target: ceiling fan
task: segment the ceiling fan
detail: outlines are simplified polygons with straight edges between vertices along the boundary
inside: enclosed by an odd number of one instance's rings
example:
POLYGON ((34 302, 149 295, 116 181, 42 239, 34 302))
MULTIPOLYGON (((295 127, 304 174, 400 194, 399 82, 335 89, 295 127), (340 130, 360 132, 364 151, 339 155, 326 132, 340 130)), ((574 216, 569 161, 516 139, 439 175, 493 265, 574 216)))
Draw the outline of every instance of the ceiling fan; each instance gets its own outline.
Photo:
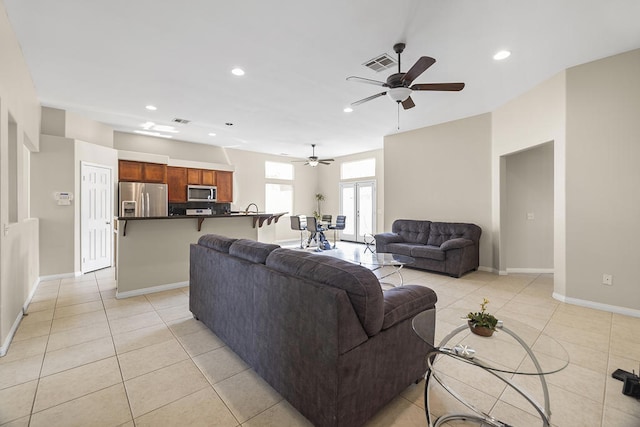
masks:
POLYGON ((401 73, 401 54, 405 47, 405 43, 398 43, 394 45, 394 50, 398 55, 398 72, 389 76, 385 82, 360 77, 352 76, 348 77, 347 80, 371 84, 388 88, 387 90, 352 103, 351 106, 356 106, 382 96, 387 95, 393 100, 402 105, 405 110, 415 107, 415 105, 411 97, 412 91, 460 91, 465 87, 465 83, 423 83, 411 84, 415 79, 436 62, 434 58, 424 56, 420 57, 412 67, 405 73, 401 73))
POLYGON ((334 159, 320 159, 316 156, 315 155, 315 144, 311 144, 312 148, 312 156, 308 157, 307 160, 294 160, 291 162, 306 162, 303 164, 315 167, 319 164, 329 165, 330 163, 334 161, 334 159))

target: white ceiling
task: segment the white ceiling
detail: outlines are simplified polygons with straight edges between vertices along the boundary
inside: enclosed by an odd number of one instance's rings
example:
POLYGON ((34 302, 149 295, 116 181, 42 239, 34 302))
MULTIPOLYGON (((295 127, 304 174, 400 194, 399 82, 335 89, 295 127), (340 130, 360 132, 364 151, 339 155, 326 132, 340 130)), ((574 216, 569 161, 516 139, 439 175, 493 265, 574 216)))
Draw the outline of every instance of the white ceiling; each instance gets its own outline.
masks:
POLYGON ((413 82, 466 82, 463 92, 422 92, 412 94, 416 107, 399 113, 400 132, 491 111, 565 68, 640 47, 640 0, 560 0, 554 1, 488 0, 325 0, 321 1, 209 0, 2 0, 20 43, 42 104, 72 111, 130 133, 147 121, 169 126, 174 118, 191 119, 191 124, 179 125, 175 139, 304 158, 311 154, 311 143, 317 144, 316 155, 328 158, 381 148, 384 135, 398 132, 398 106, 385 96, 356 107, 353 113, 343 113, 344 106, 383 90, 375 86, 344 80, 352 75, 384 81, 395 69, 376 74, 361 64, 384 52, 394 57, 393 44, 403 41, 408 45, 402 57, 402 71, 407 71, 420 56, 431 56, 438 61, 413 82), (501 48, 513 51, 512 57, 500 63, 491 56, 501 48), (229 72, 238 65, 245 69, 246 75, 238 78, 229 72), (146 104, 157 105, 157 112, 146 111, 146 104))

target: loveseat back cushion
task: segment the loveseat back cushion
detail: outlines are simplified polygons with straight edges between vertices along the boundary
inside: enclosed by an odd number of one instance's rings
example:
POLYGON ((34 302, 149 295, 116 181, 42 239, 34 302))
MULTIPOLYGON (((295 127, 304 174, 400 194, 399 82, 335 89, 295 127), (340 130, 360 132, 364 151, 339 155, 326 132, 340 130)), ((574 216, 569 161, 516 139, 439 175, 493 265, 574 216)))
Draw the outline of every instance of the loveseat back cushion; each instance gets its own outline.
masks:
POLYGON ((378 279, 371 271, 364 267, 334 257, 282 248, 271 252, 266 261, 267 267, 288 274, 340 289, 345 291, 362 326, 368 336, 373 336, 381 330, 384 316, 384 301, 382 291, 378 279))
POLYGON ((198 244, 217 251, 225 253, 229 253, 229 248, 237 239, 219 235, 213 234, 209 234, 199 237, 198 244))
POLYGON ((229 247, 229 254, 252 262, 264 264, 269 254, 274 250, 281 247, 279 245, 263 243, 247 239, 238 239, 229 247))
POLYGON ((427 244, 430 233, 430 221, 422 220, 414 220, 398 219, 393 222, 392 227, 392 232, 401 236, 405 242, 412 243, 427 244))
POLYGON ((480 227, 474 224, 460 223, 432 222, 431 224, 429 236, 427 244, 431 246, 435 246, 439 247, 443 243, 448 240, 458 238, 463 238, 471 240, 476 244, 479 242, 481 231, 480 227))

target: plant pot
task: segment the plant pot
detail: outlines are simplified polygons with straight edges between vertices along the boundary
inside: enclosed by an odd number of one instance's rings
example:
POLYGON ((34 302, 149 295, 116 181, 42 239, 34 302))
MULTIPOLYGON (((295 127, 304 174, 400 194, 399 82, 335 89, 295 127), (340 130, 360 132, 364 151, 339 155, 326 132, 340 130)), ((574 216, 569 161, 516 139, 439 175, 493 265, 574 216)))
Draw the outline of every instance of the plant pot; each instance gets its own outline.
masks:
POLYGON ((468 321, 468 325, 471 332, 477 335, 485 337, 489 337, 493 335, 494 330, 491 329, 487 327, 479 326, 474 326, 474 324, 470 321, 468 321))

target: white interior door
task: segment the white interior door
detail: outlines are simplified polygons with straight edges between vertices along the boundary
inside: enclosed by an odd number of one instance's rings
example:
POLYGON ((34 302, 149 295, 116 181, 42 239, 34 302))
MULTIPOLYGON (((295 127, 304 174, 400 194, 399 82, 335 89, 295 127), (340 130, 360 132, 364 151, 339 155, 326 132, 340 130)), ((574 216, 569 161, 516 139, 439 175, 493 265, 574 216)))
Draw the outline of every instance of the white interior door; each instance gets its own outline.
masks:
POLYGON ((340 209, 342 214, 346 216, 346 222, 345 229, 342 233, 342 240, 363 242, 365 234, 372 234, 375 229, 375 205, 376 201, 375 192, 375 181, 364 181, 358 182, 340 183, 340 209))
POLYGON ((112 243, 113 239, 112 224, 113 211, 112 206, 112 187, 111 168, 104 166, 90 164, 82 162, 81 167, 82 178, 81 185, 81 265, 82 272, 85 273, 112 266, 112 243))

